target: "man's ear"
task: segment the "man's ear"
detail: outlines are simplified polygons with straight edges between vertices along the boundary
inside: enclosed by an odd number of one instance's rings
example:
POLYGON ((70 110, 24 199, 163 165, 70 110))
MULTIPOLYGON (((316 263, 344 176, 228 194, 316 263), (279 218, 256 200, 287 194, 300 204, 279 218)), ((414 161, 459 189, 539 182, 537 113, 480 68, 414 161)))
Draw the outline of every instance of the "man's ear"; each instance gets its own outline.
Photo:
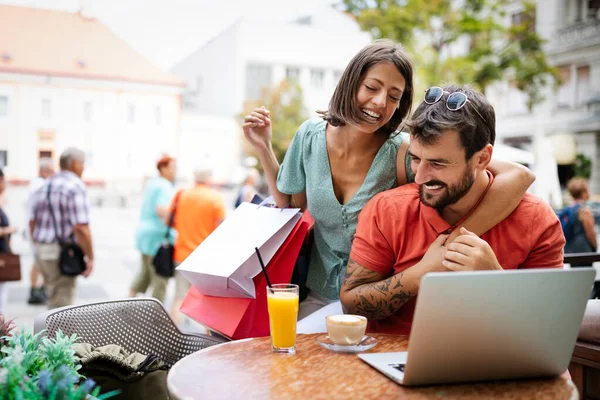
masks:
POLYGON ((478 152, 477 161, 477 167, 482 170, 485 170, 491 161, 492 156, 493 152, 493 147, 491 144, 487 144, 485 147, 478 152))

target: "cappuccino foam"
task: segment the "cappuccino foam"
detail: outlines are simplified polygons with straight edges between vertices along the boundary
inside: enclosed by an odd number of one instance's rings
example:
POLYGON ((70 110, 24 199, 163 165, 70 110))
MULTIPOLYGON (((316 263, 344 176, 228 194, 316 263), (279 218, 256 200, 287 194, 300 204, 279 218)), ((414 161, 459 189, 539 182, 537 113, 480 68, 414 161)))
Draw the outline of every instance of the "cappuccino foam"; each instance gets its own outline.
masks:
POLYGON ((329 321, 337 324, 344 325, 361 325, 365 323, 366 322, 366 318, 361 316, 353 315, 347 315, 343 314, 345 315, 336 315, 328 316, 329 321))

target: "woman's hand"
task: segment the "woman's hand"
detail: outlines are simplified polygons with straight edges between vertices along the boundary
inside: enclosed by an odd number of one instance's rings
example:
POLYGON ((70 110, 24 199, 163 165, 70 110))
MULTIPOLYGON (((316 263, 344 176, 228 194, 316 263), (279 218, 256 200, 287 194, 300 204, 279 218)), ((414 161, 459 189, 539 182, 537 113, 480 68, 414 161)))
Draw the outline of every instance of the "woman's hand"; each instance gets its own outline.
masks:
POLYGON ((256 150, 261 151, 267 150, 271 147, 272 127, 270 117, 270 112, 263 105, 259 108, 255 108, 253 112, 245 117, 243 127, 244 134, 247 139, 256 150))

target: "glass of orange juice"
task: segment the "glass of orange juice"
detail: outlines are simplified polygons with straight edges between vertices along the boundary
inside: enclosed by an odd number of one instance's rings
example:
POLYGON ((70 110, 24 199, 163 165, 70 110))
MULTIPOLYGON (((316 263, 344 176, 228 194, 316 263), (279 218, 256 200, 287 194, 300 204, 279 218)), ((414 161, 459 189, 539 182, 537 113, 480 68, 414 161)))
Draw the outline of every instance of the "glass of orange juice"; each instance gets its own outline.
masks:
POLYGON ((296 351, 296 327, 299 304, 299 286, 291 284, 276 284, 271 287, 267 287, 267 297, 270 326, 272 348, 273 352, 294 354, 296 351))

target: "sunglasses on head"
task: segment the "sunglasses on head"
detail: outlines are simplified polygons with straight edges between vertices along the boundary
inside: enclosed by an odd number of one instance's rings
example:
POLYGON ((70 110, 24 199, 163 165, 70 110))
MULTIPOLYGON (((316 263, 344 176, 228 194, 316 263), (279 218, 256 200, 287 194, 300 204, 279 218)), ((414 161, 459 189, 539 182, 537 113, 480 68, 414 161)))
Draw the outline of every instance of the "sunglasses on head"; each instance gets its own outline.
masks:
POLYGON ((437 86, 433 86, 425 91, 424 102, 429 105, 434 104, 438 102, 442 99, 444 94, 448 94, 449 95, 446 101, 446 106, 448 110, 453 111, 457 111, 464 107, 467 102, 471 103, 475 111, 487 125, 487 121, 481 114, 478 110, 476 106, 470 101, 465 93, 461 92, 456 92, 450 93, 437 86))

